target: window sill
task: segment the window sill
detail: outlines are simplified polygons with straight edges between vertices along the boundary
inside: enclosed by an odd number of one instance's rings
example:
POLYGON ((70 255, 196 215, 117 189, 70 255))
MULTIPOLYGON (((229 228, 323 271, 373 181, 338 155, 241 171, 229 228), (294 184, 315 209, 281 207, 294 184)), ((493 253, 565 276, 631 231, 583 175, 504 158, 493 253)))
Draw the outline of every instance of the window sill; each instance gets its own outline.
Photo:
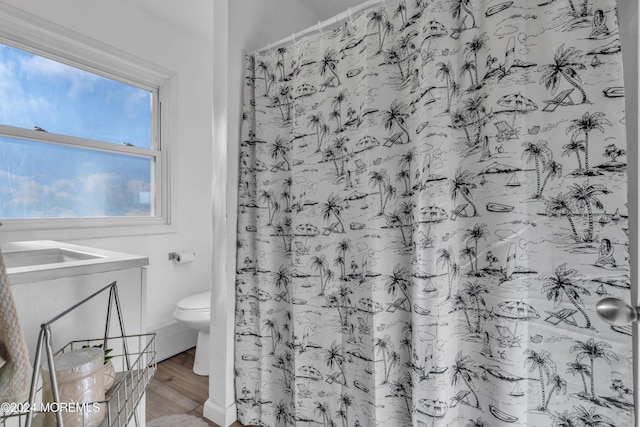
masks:
POLYGON ((61 240, 66 241, 99 238, 120 237, 177 233, 177 226, 161 218, 154 219, 146 218, 100 219, 94 219, 76 218, 78 219, 42 220, 2 220, 3 224, 0 230, 0 242, 5 242, 27 240, 61 240))

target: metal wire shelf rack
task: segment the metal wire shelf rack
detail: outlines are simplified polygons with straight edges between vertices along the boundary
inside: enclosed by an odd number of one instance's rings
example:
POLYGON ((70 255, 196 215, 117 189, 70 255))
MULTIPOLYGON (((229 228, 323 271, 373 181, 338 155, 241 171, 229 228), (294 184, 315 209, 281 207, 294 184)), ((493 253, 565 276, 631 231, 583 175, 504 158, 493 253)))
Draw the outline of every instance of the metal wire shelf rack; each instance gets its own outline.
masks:
MULTIPOLYGON (((44 362, 42 352, 44 351, 49 370, 53 400, 59 407, 61 403, 59 389, 55 373, 54 357, 65 352, 86 347, 99 347, 112 350, 108 355, 115 371, 115 379, 113 384, 105 393, 105 399, 94 402, 83 402, 83 408, 91 408, 98 404, 101 411, 105 411, 105 415, 99 424, 92 422, 85 422, 84 416, 80 427, 119 427, 128 425, 133 417, 136 427, 141 426, 136 410, 148 385, 157 369, 155 342, 155 334, 126 335, 118 294, 116 282, 112 282, 42 324, 37 344, 30 390, 28 400, 16 406, 19 410, 8 413, 0 413, 0 427, 37 427, 47 424, 44 420, 46 413, 40 410, 41 406, 36 398, 42 391, 40 372, 44 362), (57 351, 53 353, 51 325, 77 308, 101 294, 109 292, 104 336, 99 338, 76 340, 69 342, 57 351), (116 312, 120 334, 115 336, 109 335, 112 312, 116 312)), ((55 426, 64 427, 62 412, 58 409, 55 413, 55 426)))

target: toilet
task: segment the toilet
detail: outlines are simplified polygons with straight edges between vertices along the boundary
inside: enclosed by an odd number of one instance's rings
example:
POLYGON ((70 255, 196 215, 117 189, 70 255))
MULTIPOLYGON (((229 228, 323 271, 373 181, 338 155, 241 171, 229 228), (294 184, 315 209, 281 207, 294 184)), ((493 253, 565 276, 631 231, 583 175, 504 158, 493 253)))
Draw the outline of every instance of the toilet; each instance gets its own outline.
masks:
POLYGON ((198 331, 198 335, 193 370, 195 374, 204 376, 209 375, 209 342, 210 320, 210 306, 211 292, 207 291, 184 298, 178 302, 174 311, 174 318, 180 322, 198 331))

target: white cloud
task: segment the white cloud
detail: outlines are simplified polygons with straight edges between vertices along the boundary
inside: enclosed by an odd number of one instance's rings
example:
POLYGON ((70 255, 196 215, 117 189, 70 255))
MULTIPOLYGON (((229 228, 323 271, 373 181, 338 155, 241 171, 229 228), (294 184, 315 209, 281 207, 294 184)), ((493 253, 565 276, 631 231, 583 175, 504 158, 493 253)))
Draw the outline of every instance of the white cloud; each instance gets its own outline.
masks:
POLYGON ((40 76, 56 76, 75 71, 74 69, 64 64, 39 56, 31 56, 27 57, 20 57, 19 62, 21 69, 21 71, 30 74, 40 76))
POLYGON ((23 181, 16 189, 12 204, 25 206, 30 207, 37 207, 41 198, 40 199, 41 191, 41 187, 36 183, 32 181, 23 181))
POLYGON ((0 99, 2 99, 2 103, 0 103, 0 122, 9 124, 20 127, 31 128, 37 123, 37 117, 50 116, 55 109, 50 108, 49 102, 44 97, 37 97, 27 93, 23 88, 22 83, 19 77, 20 73, 20 69, 16 62, 7 61, 5 62, 0 62, 0 99))
POLYGON ((21 72, 31 77, 44 78, 54 78, 66 80, 69 85, 67 92, 67 98, 74 99, 83 93, 93 91, 95 82, 98 80, 98 76, 76 68, 39 56, 33 56, 31 57, 20 57, 19 62, 21 72))
POLYGON ((61 217, 102 216, 107 215, 111 212, 121 210, 117 215, 149 215, 146 211, 137 211, 135 204, 138 199, 140 191, 149 190, 150 184, 137 180, 125 180, 122 176, 112 173, 96 173, 74 179, 59 179, 49 183, 40 183, 30 177, 17 175, 0 169, 0 212, 22 212, 29 217, 61 217))
POLYGON ((77 215, 73 210, 67 209, 58 209, 60 210, 55 210, 55 214, 51 215, 56 217, 63 218, 73 218, 77 217, 77 215))
POLYGON ((126 187, 127 192, 133 194, 137 194, 142 191, 149 191, 150 189, 150 183, 148 182, 143 181, 139 180, 129 180, 126 187))
POLYGON ((46 194, 51 195, 53 199, 60 203, 64 203, 65 201, 77 203, 81 202, 81 198, 77 190, 77 183, 71 180, 67 179, 59 179, 49 186, 44 186, 44 190, 46 194))
POLYGON ((93 192, 101 192, 108 188, 113 186, 115 183, 114 181, 118 180, 119 176, 115 174, 111 173, 95 173, 97 174, 92 174, 85 177, 80 177, 79 179, 82 184, 82 188, 81 191, 90 193, 93 192))
POLYGON ((142 104, 146 102, 148 107, 149 100, 149 93, 142 90, 136 90, 132 90, 128 96, 125 100, 124 107, 127 113, 131 117, 140 114, 142 104))

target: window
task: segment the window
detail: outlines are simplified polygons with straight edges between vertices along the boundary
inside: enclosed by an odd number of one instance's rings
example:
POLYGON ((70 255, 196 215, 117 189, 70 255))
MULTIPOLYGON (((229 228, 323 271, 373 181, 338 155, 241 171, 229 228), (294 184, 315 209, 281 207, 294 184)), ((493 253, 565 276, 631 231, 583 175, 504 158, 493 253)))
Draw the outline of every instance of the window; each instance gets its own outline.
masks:
MULTIPOLYGON (((0 166, 0 220, 9 230, 30 229, 90 228, 170 224, 168 143, 171 118, 167 111, 172 73, 92 41, 87 44, 52 30, 51 24, 45 27, 24 21, 17 25, 15 20, 8 20, 8 28, 0 30, 0 166)), ((0 29, 6 18, 0 10, 0 29)))

